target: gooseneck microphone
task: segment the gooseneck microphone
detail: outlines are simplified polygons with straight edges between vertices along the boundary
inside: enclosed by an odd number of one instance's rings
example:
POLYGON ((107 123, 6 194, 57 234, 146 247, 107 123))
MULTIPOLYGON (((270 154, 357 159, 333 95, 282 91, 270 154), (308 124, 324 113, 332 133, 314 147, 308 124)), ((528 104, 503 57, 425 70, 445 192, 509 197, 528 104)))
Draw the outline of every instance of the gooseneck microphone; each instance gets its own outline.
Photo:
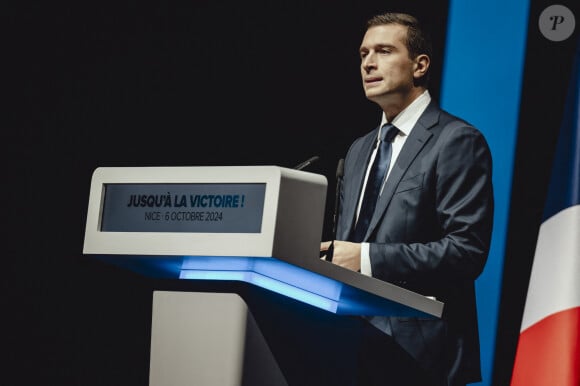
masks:
POLYGON ((304 169, 305 168, 311 164, 317 161, 321 157, 317 156, 313 156, 306 160, 307 161, 302 162, 294 167, 293 169, 300 170, 304 169))
POLYGON ((340 205, 340 193, 343 175, 344 175, 344 159, 340 159, 337 166, 336 175, 336 181, 335 204, 333 218, 332 238, 331 243, 327 252, 325 260, 332 261, 333 257, 334 247, 334 241, 337 235, 337 224, 338 216, 340 205))

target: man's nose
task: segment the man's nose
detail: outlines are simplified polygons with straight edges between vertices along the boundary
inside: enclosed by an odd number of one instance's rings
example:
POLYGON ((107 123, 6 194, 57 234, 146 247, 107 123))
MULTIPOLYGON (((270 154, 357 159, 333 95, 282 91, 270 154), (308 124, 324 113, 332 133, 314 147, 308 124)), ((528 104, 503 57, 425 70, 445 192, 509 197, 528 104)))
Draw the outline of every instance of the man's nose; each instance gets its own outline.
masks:
POLYGON ((376 68, 376 63, 374 59, 374 55, 370 54, 368 54, 368 55, 364 57, 362 61, 361 66, 366 73, 370 72, 371 70, 376 68))

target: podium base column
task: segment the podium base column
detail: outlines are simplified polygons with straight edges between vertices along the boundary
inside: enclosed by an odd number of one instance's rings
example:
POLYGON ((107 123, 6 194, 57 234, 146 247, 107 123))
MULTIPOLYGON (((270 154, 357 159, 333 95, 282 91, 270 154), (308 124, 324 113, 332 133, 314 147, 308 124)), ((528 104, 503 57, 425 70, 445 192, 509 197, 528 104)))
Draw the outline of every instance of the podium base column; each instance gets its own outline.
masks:
POLYGON ((245 302, 237 294, 158 291, 154 291, 153 300, 149 386, 184 386, 188 385, 221 386, 278 386, 288 385, 265 339, 257 325, 245 302))

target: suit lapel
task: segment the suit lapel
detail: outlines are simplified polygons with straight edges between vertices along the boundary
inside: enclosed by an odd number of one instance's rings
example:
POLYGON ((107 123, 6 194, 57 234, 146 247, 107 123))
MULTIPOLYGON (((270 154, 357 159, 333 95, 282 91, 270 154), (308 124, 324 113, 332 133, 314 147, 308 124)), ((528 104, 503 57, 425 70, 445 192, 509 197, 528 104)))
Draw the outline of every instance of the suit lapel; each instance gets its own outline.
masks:
POLYGON ((354 220, 361 190, 367 167, 366 167, 375 142, 378 134, 378 128, 377 128, 364 138, 361 147, 362 150, 358 153, 357 158, 354 165, 364 165, 364 167, 359 167, 351 172, 351 177, 352 181, 348 184, 344 193, 344 197, 350 198, 344 202, 344 207, 342 215, 343 226, 342 229, 342 234, 338 236, 341 239, 346 240, 351 233, 354 224, 354 220))
POLYGON ((376 208, 364 239, 366 240, 372 233, 382 217, 392 198, 402 178, 413 161, 419 154, 422 149, 433 134, 428 130, 438 123, 440 111, 432 101, 415 125, 405 143, 388 177, 381 195, 378 200, 376 208))

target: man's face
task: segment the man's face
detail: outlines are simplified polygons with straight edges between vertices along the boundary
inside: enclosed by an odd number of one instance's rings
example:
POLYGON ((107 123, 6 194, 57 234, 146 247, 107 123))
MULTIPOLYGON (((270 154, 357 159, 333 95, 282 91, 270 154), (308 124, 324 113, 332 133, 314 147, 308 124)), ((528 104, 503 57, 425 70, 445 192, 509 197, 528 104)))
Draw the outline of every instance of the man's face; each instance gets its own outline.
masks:
POLYGON ((416 68, 416 62, 409 57, 409 53, 405 45, 407 33, 407 27, 396 24, 373 26, 367 30, 360 47, 361 71, 363 86, 367 98, 377 103, 383 102, 405 100, 410 95, 413 88, 414 72, 416 68))

